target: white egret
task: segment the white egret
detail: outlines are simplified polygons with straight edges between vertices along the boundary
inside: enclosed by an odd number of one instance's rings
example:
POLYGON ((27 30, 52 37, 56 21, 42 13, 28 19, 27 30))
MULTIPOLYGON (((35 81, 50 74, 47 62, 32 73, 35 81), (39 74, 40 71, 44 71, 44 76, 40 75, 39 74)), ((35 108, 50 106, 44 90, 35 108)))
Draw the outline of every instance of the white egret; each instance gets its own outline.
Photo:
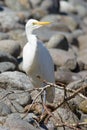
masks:
MULTIPOLYGON (((24 47, 23 50, 23 69, 27 74, 28 75, 29 75, 31 81, 34 87, 44 87, 44 86, 43 82, 39 79, 37 78, 37 74, 38 75, 43 79, 49 82, 53 83, 55 82, 54 75, 54 65, 51 57, 48 51, 41 41, 38 40, 36 36, 37 35, 32 34, 33 30, 38 28, 44 25, 50 24, 50 22, 40 22, 36 20, 32 19, 30 19, 26 24, 26 25, 25 29, 28 42, 27 43, 24 47)), ((48 102, 52 103, 54 99, 55 93, 55 89, 53 87, 46 89, 46 98, 48 102)))

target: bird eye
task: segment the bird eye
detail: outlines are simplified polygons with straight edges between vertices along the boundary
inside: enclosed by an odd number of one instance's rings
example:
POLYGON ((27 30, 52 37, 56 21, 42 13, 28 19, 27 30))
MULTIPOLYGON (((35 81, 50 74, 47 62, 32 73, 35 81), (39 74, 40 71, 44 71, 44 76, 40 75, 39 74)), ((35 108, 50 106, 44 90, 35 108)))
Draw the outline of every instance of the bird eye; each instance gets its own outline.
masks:
POLYGON ((34 25, 35 25, 35 22, 31 23, 34 25))

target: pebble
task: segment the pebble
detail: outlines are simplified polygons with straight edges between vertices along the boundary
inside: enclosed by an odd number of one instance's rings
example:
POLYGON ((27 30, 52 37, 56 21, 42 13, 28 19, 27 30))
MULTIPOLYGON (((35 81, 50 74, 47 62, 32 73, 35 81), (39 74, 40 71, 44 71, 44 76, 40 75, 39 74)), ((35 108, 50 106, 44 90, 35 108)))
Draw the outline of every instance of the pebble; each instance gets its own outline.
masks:
POLYGON ((21 51, 21 47, 20 47, 19 43, 13 40, 1 40, 0 43, 0 51, 2 51, 8 53, 13 56, 16 57, 18 57, 21 51))
POLYGON ((16 67, 18 63, 17 62, 16 58, 5 52, 0 51, 0 62, 10 62, 16 65, 16 67))
POLYGON ((16 70, 17 66, 14 64, 10 62, 0 62, 0 73, 7 71, 12 71, 16 70))
POLYGON ((4 126, 7 127, 12 130, 39 130, 39 129, 34 127, 26 121, 21 119, 17 114, 12 114, 7 117, 9 118, 7 118, 5 123, 4 126))
POLYGON ((10 100, 13 100, 22 106, 25 106, 31 103, 32 99, 31 101, 31 97, 29 93, 27 92, 24 93, 24 91, 16 90, 15 93, 13 93, 8 96, 10 100))
POLYGON ((79 109, 84 113, 87 114, 87 100, 82 101, 79 105, 79 109))
POLYGON ((68 51, 57 49, 49 49, 49 51, 51 55, 55 65, 60 66, 67 66, 65 67, 72 70, 76 68, 76 57, 72 51, 68 51))
POLYGON ((68 71, 64 70, 66 71, 62 70, 57 70, 55 73, 55 77, 56 81, 63 83, 68 84, 71 82, 80 80, 81 78, 81 76, 79 74, 68 71))
POLYGON ((16 42, 18 41, 18 43, 21 47, 22 49, 27 42, 27 39, 25 33, 26 32, 22 29, 15 29, 17 30, 12 30, 7 33, 9 36, 9 38, 16 42))
MULTIPOLYGON (((66 16, 62 15, 64 16, 58 15, 54 15, 50 14, 50 15, 45 16, 40 20, 43 21, 49 21, 55 23, 57 24, 55 25, 59 25, 60 28, 61 26, 60 30, 58 27, 59 30, 57 31, 60 31, 61 27, 63 29, 64 26, 67 26, 65 27, 69 29, 66 30, 69 32, 68 30, 73 31, 77 29, 79 25, 79 24, 74 17, 75 16, 70 17, 72 16, 66 16)), ((63 31, 64 30, 62 30, 62 31, 63 31)))
POLYGON ((50 48, 56 48, 66 50, 70 49, 69 48, 69 44, 65 36, 60 34, 58 34, 53 36, 52 36, 48 42, 46 44, 47 47, 50 48))
POLYGON ((14 0, 16 1, 9 0, 5 0, 5 4, 10 8, 16 11, 25 10, 31 9, 30 8, 30 4, 29 4, 28 0, 22 0, 24 1, 20 0, 14 0), (14 5, 16 6, 13 6, 14 5))
POLYGON ((1 102, 0 102, 0 116, 8 116, 6 115, 11 114, 11 110, 5 103, 1 102))
POLYGON ((3 11, 1 12, 0 13, 0 25, 1 23, 0 31, 2 32, 6 32, 13 29, 20 27, 22 26, 18 24, 18 21, 19 19, 16 13, 10 9, 5 7, 3 7, 3 11))
POLYGON ((60 2, 60 11, 66 13, 76 13, 76 9, 74 5, 69 2, 62 0, 60 2))
POLYGON ((24 90, 28 89, 32 89, 33 87, 33 86, 28 76, 27 77, 24 73, 16 71, 13 72, 11 71, 7 72, 4 72, 0 74, 0 86, 3 88, 9 88, 20 89, 24 90))
POLYGON ((11 129, 1 126, 0 125, 0 130, 9 130, 11 129))

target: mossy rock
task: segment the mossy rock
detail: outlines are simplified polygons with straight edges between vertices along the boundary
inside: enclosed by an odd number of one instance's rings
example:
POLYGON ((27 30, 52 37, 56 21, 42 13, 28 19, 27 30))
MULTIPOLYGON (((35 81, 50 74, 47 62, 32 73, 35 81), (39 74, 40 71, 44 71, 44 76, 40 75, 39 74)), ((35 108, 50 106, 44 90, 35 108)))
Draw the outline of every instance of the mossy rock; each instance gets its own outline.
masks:
POLYGON ((83 113, 87 114, 87 100, 85 100, 80 103, 79 108, 83 113))

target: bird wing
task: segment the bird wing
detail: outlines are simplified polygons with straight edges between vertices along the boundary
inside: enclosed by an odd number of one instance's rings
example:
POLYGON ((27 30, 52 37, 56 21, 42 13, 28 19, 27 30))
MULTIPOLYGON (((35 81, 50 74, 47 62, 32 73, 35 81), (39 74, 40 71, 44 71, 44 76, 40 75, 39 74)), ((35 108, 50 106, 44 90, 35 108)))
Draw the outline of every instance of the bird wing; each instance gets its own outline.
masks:
MULTIPOLYGON (((37 43, 39 44, 38 47, 38 54, 39 52, 38 56, 40 57, 38 57, 40 69, 39 67, 40 71, 40 75, 41 74, 40 76, 42 76, 42 78, 51 83, 54 83, 55 82, 54 69, 54 65, 51 57, 49 53, 49 52, 41 42, 37 43)), ((47 101, 49 102, 53 102, 55 95, 55 88, 53 87, 48 88, 46 90, 47 94, 46 98, 47 96, 47 101)))
POLYGON ((38 60, 40 61, 38 61, 40 65, 39 64, 42 78, 48 81, 49 82, 55 82, 54 75, 54 65, 51 57, 48 50, 46 48, 43 44, 43 42, 42 44, 39 40, 38 43, 38 54, 39 52, 38 57, 39 55, 38 60))

